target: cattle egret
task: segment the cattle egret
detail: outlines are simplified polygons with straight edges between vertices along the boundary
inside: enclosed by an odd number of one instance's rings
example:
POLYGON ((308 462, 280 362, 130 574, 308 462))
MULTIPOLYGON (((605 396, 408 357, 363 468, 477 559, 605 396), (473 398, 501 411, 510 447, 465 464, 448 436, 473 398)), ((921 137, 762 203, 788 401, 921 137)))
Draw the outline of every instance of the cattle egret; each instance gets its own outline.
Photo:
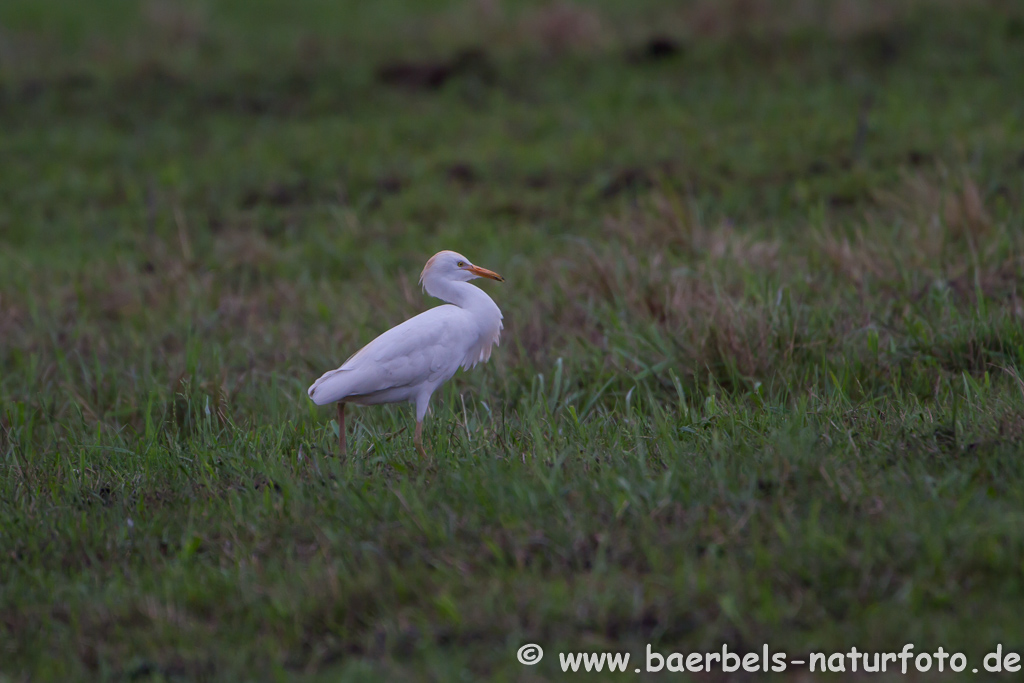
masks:
POLYGON ((422 444, 422 426, 431 396, 437 388, 450 379, 460 367, 468 369, 489 359, 493 345, 499 342, 503 316, 499 308, 486 293, 468 281, 482 277, 504 282, 503 277, 492 271, 475 266, 465 257, 453 251, 441 251, 428 260, 420 277, 420 283, 426 293, 447 303, 424 312, 383 333, 352 356, 339 367, 324 374, 308 390, 309 397, 319 406, 338 401, 339 453, 343 458, 346 452, 345 404, 349 403, 365 405, 414 401, 416 412, 415 445, 421 457, 427 457, 422 444))

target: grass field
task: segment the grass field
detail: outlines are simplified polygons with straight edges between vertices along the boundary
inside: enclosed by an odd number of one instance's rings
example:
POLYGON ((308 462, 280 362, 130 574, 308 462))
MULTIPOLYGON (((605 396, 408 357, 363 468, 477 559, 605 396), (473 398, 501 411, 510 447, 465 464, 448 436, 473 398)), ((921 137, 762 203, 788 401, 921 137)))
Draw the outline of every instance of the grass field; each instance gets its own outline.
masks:
MULTIPOLYGON (((558 680, 558 651, 709 651, 873 651, 962 651, 974 667, 997 644, 1024 653, 1024 96, 1024 5, 1002 0, 842 1, 444 2, 8 0, 0 4, 0 680, 558 680), (415 283, 426 258, 448 247, 507 277, 482 285, 505 312, 505 336, 490 363, 458 376, 436 395, 425 432, 430 463, 414 454, 409 405, 352 410, 349 461, 335 460, 334 410, 311 405, 305 387, 381 331, 432 305, 415 283), (534 668, 516 662, 517 647, 539 642, 548 656, 534 668)), ((621 680, 673 678, 629 672, 621 680)))

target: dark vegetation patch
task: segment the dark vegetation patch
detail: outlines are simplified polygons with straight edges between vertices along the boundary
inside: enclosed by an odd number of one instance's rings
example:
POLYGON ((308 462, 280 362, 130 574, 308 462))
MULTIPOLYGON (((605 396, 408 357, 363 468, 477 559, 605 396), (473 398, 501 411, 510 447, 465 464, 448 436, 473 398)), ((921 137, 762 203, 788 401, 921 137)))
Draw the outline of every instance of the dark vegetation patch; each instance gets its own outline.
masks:
POLYGON ((308 181, 302 180, 296 183, 291 184, 280 182, 273 183, 263 188, 246 191, 241 199, 240 206, 244 209, 249 209, 264 204, 279 207, 288 207, 311 199, 310 188, 308 181))
POLYGON ((644 170, 636 168, 625 168, 615 173, 600 189, 600 193, 603 198, 610 198, 625 192, 634 192, 638 190, 648 189, 653 186, 652 180, 644 170))
POLYGON ((449 165, 445 171, 446 177, 450 180, 461 185, 466 186, 476 184, 480 179, 479 174, 473 166, 467 163, 460 162, 449 165))
POLYGON ((381 65, 376 72, 378 80, 385 84, 415 90, 437 90, 454 78, 472 78, 484 84, 490 84, 496 79, 496 71, 488 54, 480 48, 470 48, 458 52, 452 58, 442 61, 405 61, 393 62, 381 65))
POLYGON ((639 47, 631 50, 627 56, 629 61, 636 63, 643 63, 660 62, 674 59, 684 54, 684 49, 680 41, 670 36, 662 35, 656 35, 651 37, 639 47))

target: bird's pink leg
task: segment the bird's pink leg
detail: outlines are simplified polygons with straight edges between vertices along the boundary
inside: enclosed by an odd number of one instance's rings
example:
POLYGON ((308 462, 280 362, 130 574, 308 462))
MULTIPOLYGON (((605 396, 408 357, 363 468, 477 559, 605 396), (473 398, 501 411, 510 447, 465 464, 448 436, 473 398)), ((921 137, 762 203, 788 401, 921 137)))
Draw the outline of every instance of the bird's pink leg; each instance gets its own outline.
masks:
POLYGON ((425 459, 427 456, 422 443, 422 432, 423 422, 418 420, 415 429, 414 444, 420 456, 425 459))
POLYGON ((339 458, 344 459, 347 454, 346 425, 345 422, 345 402, 338 402, 338 409, 339 442, 339 458))

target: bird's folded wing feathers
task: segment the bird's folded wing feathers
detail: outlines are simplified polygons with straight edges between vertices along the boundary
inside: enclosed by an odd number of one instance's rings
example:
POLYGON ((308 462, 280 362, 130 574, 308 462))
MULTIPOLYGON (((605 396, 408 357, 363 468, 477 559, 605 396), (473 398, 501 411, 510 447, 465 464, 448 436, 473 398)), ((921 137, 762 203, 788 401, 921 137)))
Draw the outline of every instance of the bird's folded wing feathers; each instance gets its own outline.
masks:
POLYGON ((321 405, 348 397, 365 395, 400 387, 413 386, 439 380, 446 374, 452 374, 463 360, 465 344, 456 331, 461 327, 458 316, 446 306, 440 306, 413 318, 385 332, 347 360, 340 368, 327 372, 310 387, 309 394, 313 401, 321 405))

